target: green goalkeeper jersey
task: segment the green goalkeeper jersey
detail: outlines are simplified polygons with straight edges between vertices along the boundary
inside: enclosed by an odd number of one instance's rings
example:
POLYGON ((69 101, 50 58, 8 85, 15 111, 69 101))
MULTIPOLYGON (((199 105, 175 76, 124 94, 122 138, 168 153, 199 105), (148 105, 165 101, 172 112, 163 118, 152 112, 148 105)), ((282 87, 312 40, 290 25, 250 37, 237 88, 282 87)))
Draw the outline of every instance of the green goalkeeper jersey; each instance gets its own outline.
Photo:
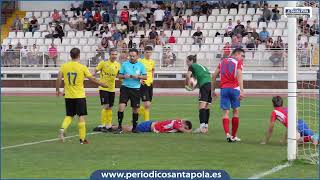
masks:
POLYGON ((191 71, 194 78, 195 77, 197 81, 197 83, 199 88, 205 84, 207 83, 211 83, 211 75, 207 67, 204 66, 200 64, 194 63, 189 67, 188 71, 191 71))

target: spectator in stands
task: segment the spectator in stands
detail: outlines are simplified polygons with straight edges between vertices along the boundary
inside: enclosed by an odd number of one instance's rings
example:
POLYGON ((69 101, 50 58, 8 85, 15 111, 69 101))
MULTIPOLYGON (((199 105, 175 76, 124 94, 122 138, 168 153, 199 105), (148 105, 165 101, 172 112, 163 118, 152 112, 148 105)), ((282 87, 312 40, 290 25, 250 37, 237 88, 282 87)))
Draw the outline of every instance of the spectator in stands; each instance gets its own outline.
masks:
POLYGON ((202 1, 201 6, 201 8, 202 12, 200 12, 204 15, 209 16, 210 15, 209 6, 208 2, 206 1, 202 1))
POLYGON ((127 45, 125 42, 118 46, 118 47, 120 50, 119 62, 121 63, 127 60, 128 60, 128 50, 127 45))
POLYGON ((164 46, 165 45, 165 41, 164 43, 161 38, 159 37, 161 36, 158 36, 156 37, 156 41, 155 45, 160 45, 164 46))
POLYGON ((316 34, 319 34, 319 25, 316 19, 313 21, 313 24, 310 28, 310 35, 313 36, 316 34))
POLYGON ((173 66, 176 59, 176 57, 174 53, 173 53, 170 45, 165 45, 163 48, 163 59, 162 63, 163 61, 162 67, 171 67, 173 66))
POLYGON ((252 37, 256 40, 259 39, 259 35, 256 31, 256 28, 252 28, 252 34, 251 32, 252 37))
POLYGON ((273 46, 273 39, 270 37, 269 37, 266 43, 266 47, 267 49, 271 49, 273 46))
POLYGON ((300 49, 298 49, 298 58, 300 65, 300 66, 305 67, 310 67, 311 59, 310 60, 311 54, 311 53, 308 42, 305 42, 302 48, 300 49))
POLYGON ((101 46, 106 50, 108 47, 109 49, 109 41, 107 37, 103 37, 101 40, 101 46))
POLYGON ((61 17, 59 13, 55 8, 54 11, 51 17, 53 22, 55 22, 59 23, 61 19, 61 17))
POLYGON ((52 43, 50 48, 48 50, 48 55, 46 59, 46 63, 45 67, 47 67, 51 65, 50 63, 49 65, 49 60, 52 60, 54 64, 54 67, 56 67, 58 54, 57 48, 55 47, 54 43, 52 43))
POLYGON ((245 34, 252 33, 253 31, 253 29, 251 25, 251 21, 249 20, 248 19, 247 24, 245 28, 245 34))
POLYGON ((165 23, 164 21, 165 25, 163 29, 170 30, 174 30, 175 28, 175 23, 174 18, 172 15, 170 18, 166 19, 165 23))
POLYGON ((168 41, 168 38, 166 36, 164 32, 164 30, 160 30, 160 34, 159 37, 163 43, 164 41, 165 45, 168 41))
POLYGON ((178 30, 182 31, 184 29, 184 25, 185 21, 182 17, 182 15, 179 15, 179 16, 176 21, 175 24, 175 29, 178 30))
POLYGON ((153 14, 150 9, 146 4, 145 6, 142 7, 144 7, 144 11, 147 15, 147 19, 146 17, 147 21, 147 24, 151 24, 151 17, 153 14))
POLYGON ((30 24, 28 20, 29 19, 25 17, 22 21, 22 25, 23 31, 24 33, 28 31, 29 31, 30 24))
POLYGON ((91 62, 90 59, 87 61, 90 61, 90 66, 92 67, 97 65, 100 61, 105 60, 105 50, 106 52, 105 48, 100 45, 99 44, 96 50, 96 54, 95 56, 91 58, 91 62))
POLYGON ((248 33, 247 37, 246 38, 245 44, 247 49, 249 50, 253 50, 255 47, 255 40, 252 36, 251 33, 248 33))
POLYGON ((149 39, 154 41, 154 45, 155 44, 155 40, 158 35, 157 30, 156 32, 156 28, 157 27, 153 26, 150 28, 152 29, 149 33, 149 39))
POLYGON ((84 21, 87 22, 90 17, 92 17, 92 12, 87 8, 83 14, 84 21))
POLYGON ((134 27, 135 31, 137 30, 138 22, 138 12, 136 8, 134 8, 130 10, 129 13, 130 17, 130 21, 131 21, 134 27))
POLYGON ((69 18, 67 13, 65 9, 62 9, 61 16, 60 24, 61 23, 63 23, 63 29, 64 29, 66 24, 68 24, 68 22, 69 18))
POLYGON ((30 60, 31 62, 30 63, 35 65, 44 63, 42 61, 42 55, 39 51, 39 48, 35 45, 37 44, 33 44, 32 48, 30 50, 31 57, 30 60))
POLYGON ((193 14, 191 15, 195 15, 200 16, 201 14, 201 9, 200 2, 198 2, 196 1, 192 8, 192 10, 193 14))
POLYGON ((93 18, 94 22, 98 24, 101 24, 102 22, 102 17, 99 10, 98 10, 96 11, 95 12, 93 18))
POLYGON ((264 8, 262 9, 263 13, 262 15, 258 20, 258 26, 260 22, 269 22, 271 18, 271 12, 268 8, 268 4, 264 4, 264 8))
POLYGON ((303 34, 308 35, 309 35, 310 31, 310 26, 307 22, 307 20, 302 20, 304 21, 300 21, 300 29, 302 33, 303 31, 303 34))
POLYGON ((34 16, 33 15, 31 22, 30 20, 30 24, 29 31, 31 31, 33 35, 35 31, 39 29, 39 26, 37 18, 34 16))
POLYGON ((112 35, 111 40, 113 43, 113 44, 117 46, 119 41, 121 40, 121 36, 122 36, 120 31, 118 30, 116 30, 112 35))
POLYGON ((75 15, 74 14, 73 18, 70 18, 69 25, 72 31, 73 30, 75 31, 78 30, 78 21, 79 23, 77 16, 75 15))
POLYGON ((281 17, 280 12, 278 8, 278 4, 275 4, 275 6, 272 10, 272 20, 276 21, 277 22, 281 17))
POLYGON ((65 35, 62 27, 60 24, 56 24, 55 29, 55 33, 53 34, 53 38, 60 38, 62 44, 62 39, 64 36, 65 35))
POLYGON ((297 48, 303 48, 304 42, 301 38, 302 37, 300 33, 297 37, 297 48))
POLYGON ((49 22, 48 27, 48 34, 44 36, 46 37, 44 38, 53 38, 53 36, 55 32, 55 28, 52 23, 53 22, 49 22))
POLYGON ((266 27, 263 27, 263 29, 259 34, 259 38, 262 42, 266 42, 269 37, 269 33, 266 29, 266 27))
POLYGON ((10 44, 9 43, 9 48, 5 51, 4 60, 4 65, 5 67, 13 65, 17 66, 18 64, 15 57, 15 52, 12 45, 10 44))
POLYGON ((150 6, 152 14, 153 13, 159 8, 159 5, 156 3, 152 3, 150 6))
POLYGON ((28 63, 30 63, 29 60, 29 51, 27 47, 27 45, 23 45, 25 46, 20 50, 21 61, 21 65, 30 66, 32 66, 28 63))
POLYGON ((225 33, 224 36, 227 37, 232 37, 233 33, 234 25, 232 24, 232 20, 230 19, 229 18, 228 23, 225 29, 225 33))
MULTIPOLYGON (((109 32, 109 28, 107 23, 105 21, 102 26, 101 26, 99 30, 100 32, 100 37, 102 37, 102 36, 105 32, 108 33, 109 32)), ((110 31, 110 37, 112 35, 110 31)))
POLYGON ((188 15, 186 20, 185 21, 184 25, 185 23, 185 29, 188 30, 192 30, 193 28, 193 24, 194 24, 192 20, 191 19, 190 15, 188 15))
POLYGON ((168 43, 171 44, 175 44, 176 43, 176 39, 173 35, 173 31, 172 30, 171 35, 168 40, 168 43))
POLYGON ((199 44, 200 47, 203 39, 203 34, 200 29, 200 27, 197 27, 197 31, 192 35, 193 40, 194 38, 194 43, 192 44, 199 44))
POLYGON ((147 16, 147 13, 145 12, 143 7, 141 7, 139 13, 138 12, 139 24, 140 30, 144 30, 146 28, 146 24, 147 18, 146 20, 147 16))
POLYGON ((234 29, 233 32, 235 34, 241 34, 243 37, 245 34, 245 29, 244 25, 242 25, 240 20, 237 20, 237 24, 234 29))
POLYGON ((231 46, 229 42, 226 42, 223 48, 223 58, 229 57, 231 52, 231 46))
POLYGON ((123 22, 121 22, 121 25, 119 29, 121 33, 125 35, 126 33, 127 35, 128 30, 128 26, 123 22))
POLYGON ((184 10, 185 6, 183 1, 177 1, 175 4, 175 16, 178 16, 180 14, 184 14, 184 10))
POLYGON ((96 31, 97 25, 93 19, 92 15, 90 18, 89 16, 89 20, 88 18, 85 29, 88 31, 96 31))
POLYGON ((139 48, 144 48, 146 44, 147 39, 146 39, 144 35, 141 35, 140 37, 139 48))
POLYGON ((110 18, 111 23, 112 22, 116 22, 116 19, 118 19, 117 14, 117 2, 113 2, 111 1, 108 6, 110 18))
POLYGON ((129 18, 129 12, 127 6, 122 7, 125 8, 121 11, 120 16, 120 18, 121 22, 122 22, 126 25, 128 26, 129 18))
POLYGON ((163 20, 164 22, 168 21, 168 18, 169 20, 172 16, 171 10, 169 10, 169 6, 168 8, 167 6, 164 12, 165 15, 163 20))
POLYGON ((156 11, 155 9, 153 16, 154 14, 154 20, 157 28, 159 28, 163 26, 163 22, 164 18, 165 15, 163 10, 158 7, 156 11))
POLYGON ((128 29, 127 29, 129 34, 132 33, 136 32, 135 29, 135 28, 134 24, 130 21, 129 22, 128 29))
POLYGON ((239 33, 240 37, 237 35, 233 35, 231 44, 231 48, 234 49, 238 48, 242 48, 241 44, 241 40, 240 39, 241 35, 239 33))
POLYGON ((110 15, 107 8, 105 8, 103 13, 102 14, 102 22, 110 23, 108 22, 110 22, 110 15))
POLYGON ((93 0, 84 0, 83 3, 83 11, 86 11, 84 10, 89 9, 91 11, 94 6, 94 4, 93 0))
POLYGON ((277 39, 277 41, 276 41, 281 48, 284 48, 284 44, 282 39, 281 36, 278 36, 277 39))
POLYGON ((83 31, 85 28, 85 23, 84 19, 82 15, 80 15, 78 19, 78 29, 79 31, 83 31))
POLYGON ((80 14, 81 2, 77 0, 76 2, 71 3, 71 8, 70 9, 71 11, 75 11, 78 17, 80 14))
POLYGON ((18 15, 17 15, 15 20, 14 21, 12 25, 12 30, 16 30, 17 31, 22 30, 22 24, 20 19, 18 15))
POLYGON ((272 53, 270 57, 269 56, 269 60, 273 63, 274 68, 276 66, 279 66, 282 61, 283 57, 283 49, 279 46, 277 45, 279 44, 274 44, 270 49, 272 53))

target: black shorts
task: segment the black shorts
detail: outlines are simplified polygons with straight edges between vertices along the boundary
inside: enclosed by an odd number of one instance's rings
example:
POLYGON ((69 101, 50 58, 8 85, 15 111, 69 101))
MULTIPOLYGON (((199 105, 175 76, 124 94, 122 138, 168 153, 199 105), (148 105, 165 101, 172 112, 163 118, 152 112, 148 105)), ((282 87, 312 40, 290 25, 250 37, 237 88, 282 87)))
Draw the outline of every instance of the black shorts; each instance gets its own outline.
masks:
POLYGON ((144 20, 143 22, 139 22, 139 27, 142 28, 142 27, 145 28, 146 24, 146 22, 144 20))
POLYGON ((199 102, 206 102, 210 104, 212 103, 211 87, 211 83, 209 83, 211 82, 207 83, 201 86, 199 92, 199 102))
POLYGON ((163 21, 155 21, 156 27, 162 27, 163 23, 163 21))
POLYGON ((108 104, 110 108, 111 107, 112 107, 114 103, 115 96, 115 92, 110 92, 102 90, 99 90, 101 105, 105 105, 108 104))
POLYGON ((153 93, 153 87, 151 84, 150 86, 146 85, 141 85, 140 89, 141 99, 143 102, 148 101, 152 102, 150 101, 152 101, 153 93))
POLYGON ((130 88, 123 86, 121 86, 120 90, 120 94, 119 103, 122 103, 127 104, 127 103, 129 99, 131 103, 131 107, 136 108, 140 107, 140 89, 138 88, 130 88))
POLYGON ((72 117, 76 115, 80 116, 84 116, 87 115, 87 109, 86 102, 86 98, 77 98, 73 99, 69 98, 65 98, 66 114, 68 116, 72 116, 72 117))

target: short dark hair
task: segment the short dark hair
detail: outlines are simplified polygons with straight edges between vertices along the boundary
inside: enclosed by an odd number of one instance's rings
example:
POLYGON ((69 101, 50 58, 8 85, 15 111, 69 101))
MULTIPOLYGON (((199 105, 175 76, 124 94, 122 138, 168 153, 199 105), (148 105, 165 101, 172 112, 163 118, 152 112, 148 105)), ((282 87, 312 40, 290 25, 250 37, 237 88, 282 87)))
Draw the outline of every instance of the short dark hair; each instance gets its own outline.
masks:
POLYGON ((237 53, 242 53, 240 52, 245 53, 245 51, 241 48, 237 48, 232 51, 232 55, 236 54, 237 53))
POLYGON ((117 52, 117 49, 115 48, 110 48, 109 51, 110 56, 112 52, 117 52))
POLYGON ((129 51, 129 53, 132 52, 136 52, 138 55, 139 51, 135 48, 131 48, 129 51))
POLYGON ((282 107, 283 105, 283 100, 280 96, 276 96, 272 98, 272 102, 274 107, 282 107))
POLYGON ((187 55, 187 59, 190 61, 194 61, 192 62, 195 63, 197 62, 197 55, 190 55, 188 57, 187 55))
POLYGON ((152 51, 154 49, 150 46, 147 46, 143 49, 146 51, 152 51))
POLYGON ((190 130, 191 128, 192 130, 192 125, 191 121, 188 120, 186 121, 185 122, 186 127, 187 125, 186 129, 190 130))
POLYGON ((70 52, 70 55, 72 59, 75 59, 79 57, 80 55, 80 49, 78 48, 72 48, 70 52))

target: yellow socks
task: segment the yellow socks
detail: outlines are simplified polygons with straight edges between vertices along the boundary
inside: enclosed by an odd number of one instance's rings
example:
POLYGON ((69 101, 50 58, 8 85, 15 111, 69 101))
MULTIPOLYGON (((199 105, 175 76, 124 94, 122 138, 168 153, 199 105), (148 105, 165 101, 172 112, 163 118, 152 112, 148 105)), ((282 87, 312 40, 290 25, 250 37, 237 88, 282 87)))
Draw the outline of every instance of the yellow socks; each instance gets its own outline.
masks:
POLYGON ((72 121, 72 117, 70 116, 66 116, 63 121, 61 128, 62 129, 66 130, 68 128, 72 121))
POLYGON ((86 136, 86 131, 85 122, 79 122, 78 125, 79 130, 79 134, 80 140, 84 141, 86 136))
POLYGON ((106 126, 107 122, 107 110, 106 109, 102 109, 101 112, 101 124, 102 126, 106 126))
POLYGON ((106 126, 108 126, 108 128, 112 127, 112 118, 113 114, 112 113, 112 109, 108 109, 104 111, 106 111, 106 126))

